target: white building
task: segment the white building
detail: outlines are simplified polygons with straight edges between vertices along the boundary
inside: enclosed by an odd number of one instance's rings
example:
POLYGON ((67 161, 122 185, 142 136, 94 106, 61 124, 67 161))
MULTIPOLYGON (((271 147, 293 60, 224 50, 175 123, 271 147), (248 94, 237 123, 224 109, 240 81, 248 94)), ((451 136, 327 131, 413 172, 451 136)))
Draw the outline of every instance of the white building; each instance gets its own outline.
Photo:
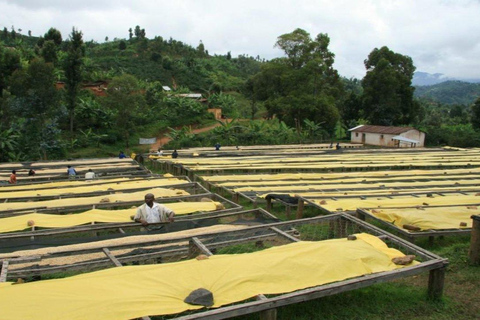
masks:
POLYGON ((361 125, 348 130, 351 132, 351 143, 361 143, 365 145, 371 145, 389 147, 399 147, 403 148, 420 147, 424 147, 425 133, 412 127, 397 127, 387 126, 365 125, 361 125))

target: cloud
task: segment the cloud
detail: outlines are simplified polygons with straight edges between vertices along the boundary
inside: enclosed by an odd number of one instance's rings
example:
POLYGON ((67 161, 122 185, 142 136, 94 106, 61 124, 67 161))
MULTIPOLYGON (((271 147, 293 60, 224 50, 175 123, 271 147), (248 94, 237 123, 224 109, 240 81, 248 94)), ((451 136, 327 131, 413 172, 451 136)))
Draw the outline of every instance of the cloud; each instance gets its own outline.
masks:
POLYGON ((86 40, 104 41, 105 37, 114 38, 128 38, 128 29, 138 25, 146 30, 147 38, 161 36, 166 39, 170 37, 196 47, 201 39, 210 54, 226 54, 229 50, 233 55, 246 54, 269 59, 283 55, 274 45, 279 35, 301 28, 310 33, 313 39, 318 33, 328 33, 331 40, 330 50, 336 54, 335 66, 343 76, 362 78, 365 73, 363 62, 374 48, 385 46, 396 52, 412 57, 417 70, 433 73, 442 73, 449 77, 480 78, 480 20, 477 16, 480 11, 480 2, 475 0, 405 0, 401 1, 383 0, 332 1, 328 0, 264 0, 235 2, 215 0, 194 1, 190 0, 164 1, 141 0, 137 1, 114 0, 72 2, 59 0, 37 1, 0 0, 0 19, 5 27, 22 28, 24 34, 30 29, 34 35, 42 35, 51 27, 58 28, 66 39, 73 26, 82 31, 86 40))

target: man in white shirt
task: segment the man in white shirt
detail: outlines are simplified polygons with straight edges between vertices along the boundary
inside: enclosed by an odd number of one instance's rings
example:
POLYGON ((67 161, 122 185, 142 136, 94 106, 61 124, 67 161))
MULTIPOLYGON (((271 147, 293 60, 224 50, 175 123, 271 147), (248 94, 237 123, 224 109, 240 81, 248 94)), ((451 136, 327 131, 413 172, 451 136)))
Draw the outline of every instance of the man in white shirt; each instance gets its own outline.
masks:
POLYGON ((95 178, 95 173, 91 170, 93 169, 89 169, 87 173, 85 175, 85 180, 91 180, 95 178))
POLYGON ((174 217, 175 213, 170 209, 165 206, 154 201, 155 199, 153 194, 150 193, 145 195, 145 203, 138 208, 135 216, 134 217, 134 221, 140 223, 144 226, 152 223, 167 222, 174 222, 174 217))

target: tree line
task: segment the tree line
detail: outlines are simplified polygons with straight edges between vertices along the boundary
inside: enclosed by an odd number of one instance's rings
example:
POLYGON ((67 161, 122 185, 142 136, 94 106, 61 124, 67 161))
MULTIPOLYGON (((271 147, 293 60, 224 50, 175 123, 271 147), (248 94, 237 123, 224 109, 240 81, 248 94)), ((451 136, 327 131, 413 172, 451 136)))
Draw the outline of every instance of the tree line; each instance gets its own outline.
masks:
POLYGON ((394 52, 387 47, 374 48, 365 60, 366 76, 362 79, 347 79, 340 76, 334 67, 335 55, 329 48, 331 38, 322 32, 313 39, 306 30, 298 29, 278 37, 275 46, 284 52, 284 57, 267 61, 245 55, 232 57, 230 51, 223 55, 210 55, 202 40, 196 48, 174 39, 147 38, 145 29, 138 26, 128 29, 128 39, 115 39, 101 44, 91 41, 84 41, 82 32, 74 28, 65 40, 56 28, 51 28, 41 37, 24 36, 13 28, 0 33, 0 161, 52 159, 78 155, 99 155, 106 151, 134 147, 138 136, 155 136, 169 130, 175 148, 190 145, 270 143, 329 141, 346 138, 346 129, 361 124, 395 125, 411 125, 427 132, 427 142, 432 145, 451 144, 462 146, 479 146, 476 130, 480 127, 479 100, 473 105, 442 105, 413 97, 415 89, 411 83, 415 67, 410 57, 394 52), (237 121, 230 125, 225 124, 203 137, 194 136, 182 126, 212 122, 214 118, 206 112, 208 107, 219 107, 228 118, 275 119, 271 121, 257 121, 247 125, 237 121), (82 89, 85 83, 106 79, 108 87, 103 96, 82 89), (182 98, 179 93, 202 92, 203 101, 182 98), (64 90, 54 87, 60 82, 64 84, 64 90), (166 85, 172 88, 170 92, 163 90, 166 85))

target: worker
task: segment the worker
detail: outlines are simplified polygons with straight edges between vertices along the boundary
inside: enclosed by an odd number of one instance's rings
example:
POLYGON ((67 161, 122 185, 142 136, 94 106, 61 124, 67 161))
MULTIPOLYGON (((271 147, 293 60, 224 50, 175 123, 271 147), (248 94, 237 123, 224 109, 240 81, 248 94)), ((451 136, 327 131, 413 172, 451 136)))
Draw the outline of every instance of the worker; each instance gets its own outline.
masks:
POLYGON ((134 221, 140 223, 144 226, 147 226, 152 223, 169 222, 174 222, 174 218, 175 214, 174 211, 161 204, 155 202, 155 198, 153 194, 150 193, 146 194, 144 199, 145 203, 138 208, 135 216, 134 217, 134 221))

